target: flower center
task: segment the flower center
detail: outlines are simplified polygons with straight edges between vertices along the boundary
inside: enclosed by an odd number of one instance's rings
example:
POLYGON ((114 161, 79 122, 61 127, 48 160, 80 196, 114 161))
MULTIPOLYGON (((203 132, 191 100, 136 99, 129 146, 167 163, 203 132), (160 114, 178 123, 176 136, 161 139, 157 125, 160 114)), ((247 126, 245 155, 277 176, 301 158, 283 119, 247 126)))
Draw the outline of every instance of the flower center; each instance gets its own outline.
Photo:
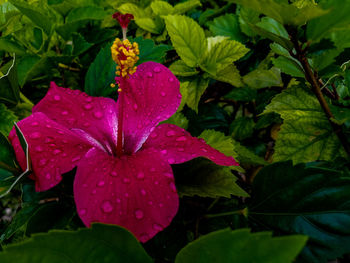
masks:
POLYGON ((135 41, 132 45, 128 39, 124 39, 123 41, 118 38, 116 38, 111 48, 112 57, 113 59, 118 65, 116 68, 116 75, 118 75, 122 77, 122 78, 126 78, 136 72, 136 68, 137 68, 135 65, 139 58, 138 56, 139 54, 139 50, 138 45, 135 41))

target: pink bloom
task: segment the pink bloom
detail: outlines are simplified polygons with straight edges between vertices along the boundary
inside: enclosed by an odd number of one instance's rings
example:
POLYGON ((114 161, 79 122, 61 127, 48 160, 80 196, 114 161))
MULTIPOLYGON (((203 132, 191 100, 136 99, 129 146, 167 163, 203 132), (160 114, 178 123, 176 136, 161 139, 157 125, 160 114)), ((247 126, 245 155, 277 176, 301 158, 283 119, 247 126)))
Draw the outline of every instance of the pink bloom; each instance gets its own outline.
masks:
MULTIPOLYGON (((226 156, 208 145, 204 141, 194 137, 181 128, 170 124, 157 125, 174 114, 180 103, 179 80, 164 66, 154 62, 147 62, 138 66, 135 74, 120 80, 122 92, 117 102, 108 98, 92 97, 80 91, 61 88, 52 82, 47 94, 33 109, 33 114, 17 123, 29 143, 29 151, 32 162, 33 172, 31 176, 35 181, 37 191, 45 191, 57 185, 61 180, 63 174, 77 167, 74 185, 74 196, 78 214, 87 227, 93 222, 98 222, 121 225, 131 231, 141 242, 145 242, 170 224, 178 209, 179 201, 170 164, 178 164, 200 156, 208 158, 217 164, 227 166, 238 165, 232 157, 226 156), (123 128, 118 131, 118 126, 123 128)), ((12 130, 9 137, 14 149, 21 168, 26 169, 25 157, 20 145, 16 132, 12 130)))

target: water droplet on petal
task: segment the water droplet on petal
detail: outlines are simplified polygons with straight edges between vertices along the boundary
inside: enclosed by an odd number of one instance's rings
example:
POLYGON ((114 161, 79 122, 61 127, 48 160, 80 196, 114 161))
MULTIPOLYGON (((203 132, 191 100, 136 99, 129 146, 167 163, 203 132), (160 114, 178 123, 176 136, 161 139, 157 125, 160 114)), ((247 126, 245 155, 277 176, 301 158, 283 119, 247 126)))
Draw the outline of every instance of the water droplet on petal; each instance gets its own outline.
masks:
POLYGON ((123 178, 123 183, 127 183, 126 184, 130 183, 130 179, 128 178, 123 178))
POLYGON ((123 195, 127 198, 130 196, 128 195, 130 194, 126 193, 123 195))
POLYGON ((186 149, 182 148, 178 148, 176 149, 180 152, 182 152, 186 149))
POLYGON ((65 116, 68 115, 68 111, 63 111, 62 110, 61 115, 65 116))
POLYGON ((147 72, 146 76, 147 74, 147 77, 152 78, 153 76, 154 75, 150 72, 147 72))
POLYGON ((92 98, 90 97, 88 97, 84 100, 87 102, 92 102, 92 98))
POLYGON ((79 212, 80 215, 85 215, 87 211, 85 210, 87 209, 83 209, 79 210, 79 212))
POLYGON ((150 169, 151 172, 155 172, 157 170, 153 167, 151 168, 150 169))
POLYGON ((142 234, 144 235, 141 235, 139 239, 140 239, 140 241, 144 243, 149 240, 149 236, 146 234, 142 234))
POLYGON ((161 72, 161 68, 157 66, 152 70, 156 73, 157 73, 161 72))
POLYGON ((144 215, 143 211, 138 209, 139 210, 135 210, 135 215, 136 219, 140 219, 139 220, 143 218, 144 216, 144 215))
POLYGON ((105 213, 111 213, 113 210, 113 206, 111 202, 109 201, 104 201, 101 206, 102 211, 105 213))
POLYGON ((119 198, 117 198, 116 201, 117 203, 121 203, 121 199, 119 198))
POLYGON ((102 180, 98 182, 97 185, 99 187, 103 187, 105 184, 106 183, 102 180))
POLYGON ((109 174, 112 175, 110 176, 117 177, 117 172, 113 171, 109 174))
POLYGON ((33 122, 32 121, 31 126, 35 127, 39 125, 39 123, 37 122, 33 122))
POLYGON ((176 192, 176 187, 174 183, 172 181, 169 185, 172 191, 175 192, 176 192))
POLYGON ((185 141, 188 139, 184 136, 181 136, 177 138, 176 141, 179 142, 185 141))
POLYGON ((61 100, 61 96, 59 95, 55 95, 54 98, 55 101, 60 101, 61 100))
POLYGON ((135 103, 133 106, 134 110, 137 111, 138 107, 139 106, 135 103))
POLYGON ((163 203, 159 203, 159 207, 161 208, 165 205, 163 203))
POLYGON ((85 110, 91 110, 92 109, 92 105, 90 104, 86 104, 83 106, 85 110))
POLYGON ((40 167, 44 167, 47 163, 47 159, 40 159, 38 164, 40 167))
POLYGON ((151 138, 155 138, 159 135, 158 134, 154 132, 153 133, 152 132, 150 136, 151 138))
POLYGON ((51 179, 51 174, 50 173, 46 173, 45 178, 49 180, 51 179))
POLYGON ((171 76, 168 80, 170 81, 168 82, 174 82, 174 78, 172 77, 171 76))
POLYGON ((57 149, 56 148, 53 152, 54 155, 56 155, 62 152, 60 151, 62 150, 57 149))
POLYGON ((72 162, 76 162, 80 160, 81 158, 82 157, 78 156, 74 158, 73 157, 72 162))
POLYGON ((86 122, 82 125, 85 127, 89 127, 91 124, 88 122, 86 122))
POLYGON ((137 178, 139 179, 143 179, 145 176, 143 172, 141 170, 139 173, 138 171, 137 178))
POLYGON ((30 136, 31 139, 37 139, 41 137, 41 133, 39 132, 33 132, 30 136))
POLYGON ((208 152, 208 150, 204 148, 200 149, 204 152, 208 152))
POLYGON ((92 193, 94 196, 97 192, 97 190, 95 189, 94 190, 93 188, 92 193))
POLYGON ((176 134, 175 131, 171 130, 167 132, 166 135, 166 136, 170 137, 175 135, 176 134))
POLYGON ((173 178, 173 174, 171 173, 164 173, 165 176, 169 178, 173 178))
POLYGON ((44 151, 43 147, 41 146, 36 146, 35 149, 35 151, 39 153, 44 151))
POLYGON ((145 196, 146 195, 146 191, 143 189, 140 190, 141 195, 145 196))
POLYGON ((175 159, 174 158, 170 158, 169 157, 168 162, 171 164, 175 163, 175 159))
POLYGON ((167 150, 164 149, 164 150, 159 151, 164 155, 167 154, 167 150))
POLYGON ((155 185, 159 185, 159 181, 155 181, 154 183, 155 185))
POLYGON ((150 205, 153 205, 153 202, 152 201, 148 201, 149 206, 150 205))
POLYGON ((159 231, 163 230, 163 227, 161 225, 157 224, 153 224, 153 229, 157 231, 159 231))
POLYGON ((94 112, 94 114, 95 118, 100 119, 103 117, 103 113, 99 111, 98 111, 94 112))

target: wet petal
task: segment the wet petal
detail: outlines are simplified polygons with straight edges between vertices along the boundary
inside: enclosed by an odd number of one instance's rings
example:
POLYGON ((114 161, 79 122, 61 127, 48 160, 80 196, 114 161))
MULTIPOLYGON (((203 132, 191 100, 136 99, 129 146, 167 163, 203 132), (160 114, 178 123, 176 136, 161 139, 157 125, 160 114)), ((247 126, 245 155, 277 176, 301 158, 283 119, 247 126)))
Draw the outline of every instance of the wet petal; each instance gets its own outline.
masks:
MULTIPOLYGON (((29 153, 31 158, 33 171, 31 178, 36 181, 36 191, 42 191, 47 190, 58 184, 62 179, 61 175, 73 169, 79 161, 92 146, 85 140, 63 126, 51 120, 42 113, 35 113, 30 116, 18 122, 19 127, 23 133, 27 141, 29 148, 29 153)), ((9 136, 10 141, 14 148, 17 159, 22 169, 26 169, 26 160, 18 138, 13 128, 9 136)))
POLYGON ((175 125, 169 124, 162 124, 156 127, 144 144, 142 149, 154 148, 159 150, 170 164, 176 164, 185 162, 198 157, 205 157, 219 165, 228 166, 239 165, 233 158, 225 155, 207 144, 204 140, 193 137, 185 130, 175 125))
POLYGON ((125 151, 131 153, 137 151, 156 125, 160 122, 167 119, 175 113, 181 101, 181 95, 179 89, 179 82, 169 69, 159 63, 151 62, 146 62, 138 66, 136 73, 131 76, 127 81, 127 87, 122 87, 124 94, 124 131, 125 151))
POLYGON ((117 139, 117 125, 116 102, 109 98, 95 97, 88 96, 87 94, 78 90, 72 90, 65 88, 59 87, 53 82, 51 82, 51 87, 46 95, 37 105, 33 107, 33 112, 42 112, 51 119, 69 128, 75 128, 83 130, 108 148, 111 148, 111 145, 116 145, 117 139))
POLYGON ((94 148, 87 153, 78 166, 74 184, 74 196, 78 213, 85 225, 89 226, 93 222, 98 222, 121 225, 131 231, 141 242, 145 242, 151 238, 157 233, 169 225, 178 210, 178 196, 176 192, 172 170, 169 164, 158 153, 153 150, 140 151, 135 154, 118 158, 109 155, 94 148))

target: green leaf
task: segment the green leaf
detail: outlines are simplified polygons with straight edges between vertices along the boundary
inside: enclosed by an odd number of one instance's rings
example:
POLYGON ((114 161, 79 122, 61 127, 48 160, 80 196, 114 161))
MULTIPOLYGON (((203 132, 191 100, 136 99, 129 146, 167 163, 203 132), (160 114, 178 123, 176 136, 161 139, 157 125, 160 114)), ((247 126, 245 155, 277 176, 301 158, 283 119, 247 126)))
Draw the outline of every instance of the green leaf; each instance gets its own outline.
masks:
POLYGON ((85 77, 85 82, 84 91, 88 94, 92 96, 107 96, 112 93, 115 89, 111 88, 110 85, 111 83, 115 83, 115 73, 117 64, 113 60, 111 56, 111 52, 110 47, 112 45, 107 44, 106 47, 102 48, 90 66, 87 73, 85 77))
POLYGON ((201 4, 200 0, 188 0, 188 1, 177 3, 174 7, 174 9, 176 14, 181 14, 186 13, 186 12, 191 10, 198 6, 201 6, 201 4))
POLYGON ((281 24, 275 20, 269 17, 263 17, 260 22, 256 23, 256 27, 257 26, 266 30, 267 31, 272 33, 283 38, 288 39, 289 37, 288 33, 282 24, 281 24))
POLYGON ((5 168, 6 170, 6 167, 1 164, 4 164, 10 167, 14 167, 14 161, 15 157, 13 149, 11 145, 8 141, 6 137, 1 133, 0 134, 0 168, 5 168))
POLYGON ((44 56, 40 58, 40 57, 32 55, 27 55, 20 58, 17 65, 18 79, 18 83, 22 88, 24 84, 29 81, 33 78, 51 69, 50 64, 48 57, 44 56))
POLYGON ((89 49, 91 46, 92 48, 92 44, 88 43, 83 37, 83 36, 77 33, 74 33, 72 36, 72 41, 73 45, 72 54, 73 56, 77 56, 83 53, 89 49))
POLYGON ((180 112, 177 112, 173 115, 167 120, 161 123, 168 123, 173 124, 184 129, 187 129, 188 127, 189 120, 180 112))
POLYGON ((52 19, 50 18, 46 15, 40 12, 42 10, 26 3, 27 2, 22 2, 14 0, 9 0, 18 10, 26 16, 35 24, 39 27, 42 28, 47 35, 50 35, 53 26, 52 19))
POLYGON ((304 78, 305 76, 304 72, 301 66, 298 62, 291 58, 289 58, 282 56, 277 57, 279 58, 272 58, 272 62, 276 68, 279 68, 283 73, 288 74, 294 77, 299 77, 304 78))
POLYGON ((280 73, 280 70, 276 68, 272 68, 268 70, 258 69, 255 70, 250 72, 243 77, 243 82, 247 84, 250 87, 254 89, 258 89, 275 86, 283 86, 283 84, 280 73))
POLYGON ((344 151, 338 139, 334 133, 327 119, 316 98, 304 89, 298 86, 292 86, 273 98, 271 102, 266 108, 264 113, 274 112, 279 113, 284 121, 281 127, 276 143, 274 157, 274 161, 278 161, 291 160, 295 163, 305 162, 317 160, 332 160, 339 156, 344 155, 344 151))
POLYGON ((248 215, 254 223, 266 228, 275 230, 277 235, 279 233, 301 234, 309 236, 309 240, 298 261, 296 262, 316 262, 325 263, 342 255, 350 252, 350 205, 349 201, 350 195, 350 176, 349 171, 343 168, 338 171, 331 169, 332 163, 317 164, 317 163, 307 165, 303 164, 299 164, 295 166, 290 162, 277 163, 267 166, 258 173, 253 182, 252 198, 248 208, 248 215))
POLYGON ((16 53, 17 55, 21 55, 25 54, 26 50, 20 45, 16 42, 5 38, 0 38, 0 50, 5 51, 11 53, 16 53))
POLYGON ((158 15, 166 15, 173 14, 175 10, 174 7, 167 2, 158 0, 154 1, 153 1, 150 6, 151 6, 153 12, 158 15))
POLYGON ((270 164, 266 161, 261 157, 257 155, 253 152, 247 148, 241 145, 239 142, 232 140, 233 142, 234 147, 238 155, 237 158, 240 164, 246 164, 261 165, 265 165, 270 164))
MULTIPOLYGON (((13 174, 9 171, 6 169, 1 168, 2 167, 1 160, 0 162, 0 196, 4 196, 8 192, 12 185, 15 180, 15 178, 13 174)), ((1 241, 1 236, 0 239, 1 241)), ((0 149, 1 151, 1 147, 0 149)))
POLYGON ((101 20, 105 18, 105 17, 109 15, 102 7, 94 6, 85 6, 81 7, 78 7, 71 10, 66 18, 66 23, 72 23, 77 21, 86 20, 101 20))
POLYGON ((237 153, 235 152, 232 138, 228 136, 225 136, 224 133, 219 132, 214 130, 204 130, 199 136, 199 138, 201 138, 205 140, 207 144, 216 149, 227 156, 237 157, 237 153))
POLYGON ((179 55, 184 62, 190 67, 194 67, 198 65, 201 60, 207 49, 207 41, 205 37, 204 31, 195 21, 188 17, 184 16, 176 15, 166 16, 165 19, 166 27, 171 39, 173 45, 179 55))
POLYGON ((16 105, 19 102, 20 98, 20 94, 17 76, 17 64, 16 57, 14 57, 12 61, 7 64, 1 69, 5 74, 0 77, 0 101, 2 101, 16 105))
POLYGON ((316 41, 320 40, 322 38, 329 38, 332 32, 342 29, 347 29, 350 22, 349 11, 350 13, 350 1, 348 0, 341 1, 335 0, 330 0, 326 1, 321 1, 320 6, 324 9, 328 10, 328 13, 309 22, 307 26, 307 36, 309 40, 316 41))
POLYGON ((234 231, 230 229, 225 229, 210 233, 190 243, 179 252, 175 261, 177 263, 205 263, 214 262, 227 263, 231 262, 248 263, 254 262, 255 263, 284 263, 293 262, 296 257, 302 249, 307 241, 307 237, 299 235, 279 237, 272 237, 271 232, 266 232, 250 233, 250 229, 239 229, 234 231))
POLYGON ((6 136, 9 134, 14 124, 14 122, 18 120, 16 115, 4 105, 5 104, 0 103, 0 133, 1 133, 6 136))
POLYGON ((237 140, 243 140, 252 136, 254 130, 254 126, 255 124, 252 118, 248 117, 240 117, 238 118, 237 118, 232 122, 230 126, 230 130, 232 133, 232 137, 237 140))
POLYGON ((188 66, 181 60, 178 60, 176 61, 170 65, 169 69, 171 70, 174 75, 179 76, 187 77, 189 76, 193 76, 199 73, 196 69, 188 66))
POLYGON ((234 40, 228 40, 224 39, 224 40, 218 42, 211 47, 209 51, 203 59, 200 65, 202 69, 215 76, 219 72, 226 68, 235 61, 236 61, 243 57, 249 50, 242 44, 234 40))
POLYGON ((214 198, 219 197, 230 197, 231 195, 247 197, 249 196, 244 190, 239 187, 236 183, 237 178, 232 173, 231 168, 223 166, 219 166, 208 160, 202 159, 195 159, 181 166, 182 168, 178 174, 175 172, 177 189, 180 196, 193 196, 210 197, 214 198))
POLYGON ((204 92, 208 86, 209 82, 209 80, 201 77, 197 77, 189 81, 185 81, 187 82, 182 83, 181 92, 183 99, 182 97, 183 102, 187 104, 190 108, 194 110, 198 113, 198 105, 201 97, 204 92))
POLYGON ((240 87, 243 86, 242 77, 241 79, 240 73, 234 64, 232 64, 227 67, 223 69, 216 73, 216 75, 210 75, 212 78, 220 81, 228 83, 236 87, 240 87))
POLYGON ((136 64, 140 64, 147 61, 152 61, 160 63, 163 63, 166 55, 166 52, 171 49, 171 47, 167 45, 162 44, 156 45, 152 39, 145 39, 141 37, 138 37, 133 39, 133 41, 137 42, 139 46, 140 53, 138 63, 136 64))
POLYGON ((253 101, 257 98, 257 91, 258 90, 247 87, 243 87, 245 88, 236 88, 232 89, 229 93, 224 96, 224 97, 228 99, 232 99, 236 101, 242 101, 246 102, 253 101))
POLYGON ((227 14, 216 18, 212 21, 208 23, 209 28, 212 33, 216 36, 225 36, 230 37, 231 40, 235 40, 240 42, 244 42, 245 38, 241 31, 238 20, 237 16, 233 14, 227 14))
POLYGON ((323 10, 318 6, 316 4, 300 6, 300 8, 294 5, 288 4, 288 1, 272 0, 230 0, 230 1, 241 5, 245 7, 250 8, 260 13, 262 13, 276 20, 282 24, 294 25, 297 26, 305 24, 308 21, 317 17, 324 15, 328 11, 323 10))
POLYGON ((35 235, 30 239, 25 242, 4 247, 4 251, 0 253, 0 261, 4 263, 16 262, 20 263, 39 262, 50 262, 54 263, 63 262, 106 262, 114 263, 119 262, 152 262, 152 260, 143 249, 141 245, 131 233, 121 227, 108 225, 97 224, 93 224, 91 228, 87 229, 81 229, 77 231, 52 231, 47 234, 39 234, 35 235), (69 239, 69 245, 66 244, 69 239))

